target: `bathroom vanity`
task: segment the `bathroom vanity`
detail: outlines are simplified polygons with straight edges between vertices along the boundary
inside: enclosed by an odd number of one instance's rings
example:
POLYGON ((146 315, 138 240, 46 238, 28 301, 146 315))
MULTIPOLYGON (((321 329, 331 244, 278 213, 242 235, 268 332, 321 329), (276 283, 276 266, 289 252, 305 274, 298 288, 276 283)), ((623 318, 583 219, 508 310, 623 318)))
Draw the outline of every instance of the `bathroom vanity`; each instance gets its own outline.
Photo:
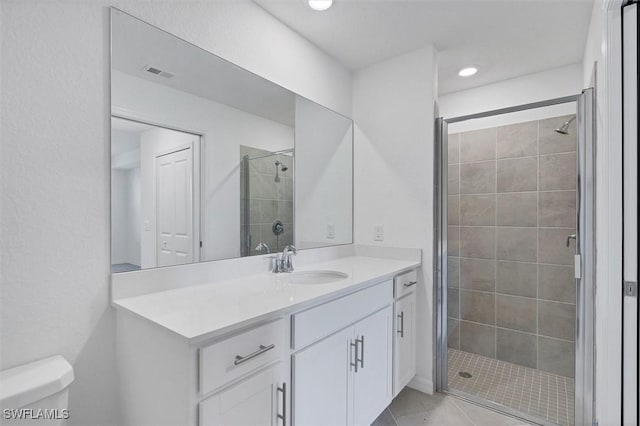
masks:
POLYGON ((421 259, 420 250, 353 246, 353 120, 265 79, 117 9, 111 9, 112 214, 112 271, 129 273, 112 275, 112 304, 117 310, 117 347, 119 395, 123 425, 369 425, 415 375, 415 328, 417 272, 421 259), (269 272, 270 253, 289 249, 294 244, 299 250, 294 271, 289 260, 277 269, 285 273, 269 272))
POLYGON ((254 424, 259 425, 355 424, 368 426, 415 375, 415 313, 418 260, 387 259, 361 256, 350 256, 305 266, 291 274, 266 273, 113 300, 117 313, 117 345, 123 424, 186 425, 254 424))

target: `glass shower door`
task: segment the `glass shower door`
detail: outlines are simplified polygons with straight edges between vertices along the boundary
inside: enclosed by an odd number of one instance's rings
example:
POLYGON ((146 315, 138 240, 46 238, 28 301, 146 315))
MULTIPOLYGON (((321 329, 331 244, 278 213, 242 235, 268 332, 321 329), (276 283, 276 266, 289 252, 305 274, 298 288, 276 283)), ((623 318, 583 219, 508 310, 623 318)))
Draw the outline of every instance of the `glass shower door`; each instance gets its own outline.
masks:
POLYGON ((442 121, 441 192, 440 228, 441 280, 439 286, 439 369, 438 388, 536 422, 568 425, 575 424, 575 397, 576 367, 577 306, 581 306, 574 275, 579 210, 578 136, 581 130, 576 119, 576 102, 551 106, 516 109, 467 119, 442 121))

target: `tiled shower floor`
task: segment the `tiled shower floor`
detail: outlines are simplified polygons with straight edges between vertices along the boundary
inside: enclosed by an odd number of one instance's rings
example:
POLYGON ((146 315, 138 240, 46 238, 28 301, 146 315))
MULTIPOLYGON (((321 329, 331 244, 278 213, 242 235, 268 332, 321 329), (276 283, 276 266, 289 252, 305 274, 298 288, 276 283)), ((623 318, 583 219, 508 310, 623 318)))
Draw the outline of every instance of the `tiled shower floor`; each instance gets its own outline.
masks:
POLYGON ((559 425, 574 425, 574 379, 564 377, 490 358, 453 349, 448 349, 448 372, 449 388, 461 391, 465 393, 483 398, 559 425), (462 378, 458 372, 467 372, 471 374, 472 378, 462 378))

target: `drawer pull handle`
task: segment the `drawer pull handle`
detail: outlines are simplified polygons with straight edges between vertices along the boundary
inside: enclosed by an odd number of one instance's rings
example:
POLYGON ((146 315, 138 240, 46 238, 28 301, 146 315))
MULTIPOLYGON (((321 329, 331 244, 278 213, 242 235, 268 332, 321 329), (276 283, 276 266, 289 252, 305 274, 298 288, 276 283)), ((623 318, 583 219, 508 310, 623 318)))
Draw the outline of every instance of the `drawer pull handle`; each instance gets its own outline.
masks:
POLYGON ((401 335, 399 336, 404 339, 404 312, 402 312, 396 316, 400 319, 400 329, 396 332, 401 335))
POLYGON ((234 363, 236 366, 241 364, 254 358, 266 352, 275 348, 275 344, 272 344, 267 346, 261 345, 260 345, 258 350, 248 355, 244 356, 236 355, 234 363))
POLYGON ((410 287, 418 283, 416 282, 418 281, 411 281, 407 283, 404 283, 405 288, 406 287, 410 287))

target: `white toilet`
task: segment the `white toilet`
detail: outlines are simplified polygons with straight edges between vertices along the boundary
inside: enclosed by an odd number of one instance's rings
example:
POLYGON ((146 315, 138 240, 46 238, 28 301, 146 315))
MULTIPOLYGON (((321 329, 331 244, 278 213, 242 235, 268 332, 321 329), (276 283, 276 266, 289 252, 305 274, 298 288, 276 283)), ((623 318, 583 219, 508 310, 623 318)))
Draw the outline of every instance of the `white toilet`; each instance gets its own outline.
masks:
POLYGON ((0 372, 0 425, 64 425, 71 414, 68 410, 68 388, 74 379, 72 366, 62 357, 58 355, 6 370, 0 372))

